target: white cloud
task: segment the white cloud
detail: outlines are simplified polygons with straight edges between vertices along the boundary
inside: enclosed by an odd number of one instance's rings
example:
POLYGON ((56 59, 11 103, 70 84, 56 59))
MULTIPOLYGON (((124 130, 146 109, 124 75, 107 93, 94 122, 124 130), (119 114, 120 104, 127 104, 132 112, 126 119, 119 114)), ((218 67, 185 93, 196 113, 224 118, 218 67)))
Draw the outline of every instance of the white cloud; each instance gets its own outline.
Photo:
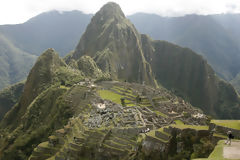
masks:
MULTIPOLYGON (((155 13, 164 16, 178 16, 195 13, 198 14, 204 14, 227 13, 240 13, 240 0, 112 0, 119 4, 124 12, 127 15, 139 12, 155 13)), ((58 10, 80 10, 86 13, 94 13, 100 9, 102 5, 108 2, 108 0, 1 0, 0 11, 0 24, 13 23, 21 23, 38 14, 47 11, 55 9, 58 10)))

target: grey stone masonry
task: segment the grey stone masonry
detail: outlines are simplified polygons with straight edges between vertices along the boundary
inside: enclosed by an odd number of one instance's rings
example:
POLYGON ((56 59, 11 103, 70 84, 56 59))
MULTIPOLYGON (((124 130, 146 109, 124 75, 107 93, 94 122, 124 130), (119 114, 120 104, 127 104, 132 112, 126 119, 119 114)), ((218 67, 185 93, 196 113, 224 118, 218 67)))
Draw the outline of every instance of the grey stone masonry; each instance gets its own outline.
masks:
POLYGON ((211 130, 215 130, 215 132, 220 133, 223 135, 226 135, 227 137, 227 132, 230 131, 231 131, 235 139, 240 139, 240 130, 238 130, 222 126, 219 126, 215 124, 211 123, 209 127, 210 132, 211 130))
POLYGON ((166 134, 165 134, 161 131, 156 131, 155 134, 155 136, 161 139, 165 140, 169 140, 170 136, 166 134))

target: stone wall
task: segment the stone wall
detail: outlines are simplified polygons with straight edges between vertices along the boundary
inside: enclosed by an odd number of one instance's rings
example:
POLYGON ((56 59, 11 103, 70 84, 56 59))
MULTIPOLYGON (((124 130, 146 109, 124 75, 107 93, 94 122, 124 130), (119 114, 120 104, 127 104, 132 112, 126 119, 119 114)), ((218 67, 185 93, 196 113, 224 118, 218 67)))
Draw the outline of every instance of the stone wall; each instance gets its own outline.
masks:
POLYGON ((230 131, 231 131, 234 136, 234 138, 239 139, 240 139, 240 130, 238 130, 222 126, 219 126, 215 124, 211 123, 209 127, 209 129, 210 131, 215 130, 215 132, 220 133, 227 136, 227 132, 230 131))

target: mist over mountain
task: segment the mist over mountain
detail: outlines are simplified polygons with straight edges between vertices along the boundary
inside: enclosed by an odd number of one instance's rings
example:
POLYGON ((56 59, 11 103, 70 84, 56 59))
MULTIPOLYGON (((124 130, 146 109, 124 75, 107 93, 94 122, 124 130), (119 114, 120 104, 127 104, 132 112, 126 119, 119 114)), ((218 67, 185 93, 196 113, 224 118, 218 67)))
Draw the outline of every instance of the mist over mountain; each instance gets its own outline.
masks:
POLYGON ((198 15, 189 15, 181 17, 167 17, 169 18, 149 14, 140 13, 128 17, 135 24, 137 29, 141 32, 147 34, 156 39, 166 40, 172 42, 181 46, 190 48, 199 54, 203 55, 214 69, 220 77, 226 80, 230 80, 234 78, 240 70, 239 62, 240 58, 240 47, 239 39, 236 38, 239 34, 237 29, 239 25, 238 15, 210 15, 206 16, 198 15), (224 21, 224 19, 229 19, 229 21, 224 21), (225 18, 230 17, 232 18, 225 18))
POLYGON ((0 90, 5 87, 6 87, 11 84, 13 84, 25 79, 28 74, 28 73, 35 61, 36 58, 37 57, 24 51, 18 48, 8 39, 0 33, 0 90))
POLYGON ((49 48, 54 48, 58 51, 61 56, 63 56, 70 52, 76 45, 81 35, 84 31, 92 16, 92 15, 85 14, 79 11, 62 12, 56 11, 49 11, 51 12, 46 12, 32 18, 26 22, 22 24, 10 25, 0 25, 0 32, 13 42, 15 46, 26 52, 39 56, 43 51, 49 48))

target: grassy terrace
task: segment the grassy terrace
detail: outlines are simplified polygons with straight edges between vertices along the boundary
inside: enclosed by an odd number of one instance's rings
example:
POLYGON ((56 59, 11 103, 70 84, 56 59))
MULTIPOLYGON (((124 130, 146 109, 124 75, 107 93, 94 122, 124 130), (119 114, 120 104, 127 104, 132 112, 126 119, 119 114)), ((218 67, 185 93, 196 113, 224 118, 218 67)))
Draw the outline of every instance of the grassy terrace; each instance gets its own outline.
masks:
POLYGON ((239 130, 240 130, 240 120, 211 120, 211 123, 216 124, 216 125, 225 127, 234 129, 239 130))
MULTIPOLYGON (((111 91, 107 90, 98 90, 97 92, 102 99, 106 99, 118 104, 121 104, 121 98, 124 98, 126 97, 119 94, 117 94, 111 91)), ((132 104, 132 102, 126 99, 125 100, 125 102, 127 106, 132 106, 136 104, 132 104)))
POLYGON ((203 126, 191 125, 177 124, 171 124, 173 125, 169 125, 172 127, 182 129, 187 129, 188 128, 198 130, 208 130, 209 127, 207 126, 203 126))
POLYGON ((151 99, 154 101, 169 101, 169 99, 168 98, 163 96, 158 96, 160 97, 155 97, 151 99))
MULTIPOLYGON (((163 128, 164 130, 164 127, 161 128, 157 130, 168 136, 172 136, 168 133, 164 132, 163 128)), ((167 128, 168 128, 168 127, 167 126, 167 128)))
POLYGON ((165 114, 159 111, 155 111, 154 109, 154 111, 156 114, 161 116, 165 118, 167 118, 169 117, 165 114))
POLYGON ((67 87, 63 85, 60 85, 60 88, 63 89, 67 89, 67 90, 71 88, 69 87, 67 87))
POLYGON ((49 145, 48 141, 44 142, 43 142, 38 145, 39 147, 44 148, 49 148, 49 146, 47 145, 49 145))
POLYGON ((155 130, 151 130, 151 131, 146 134, 146 135, 151 137, 157 140, 162 142, 167 143, 169 141, 156 137, 155 132, 155 130))
POLYGON ((115 86, 112 88, 111 89, 121 94, 122 95, 123 95, 130 98, 134 98, 135 100, 136 97, 133 93, 131 89, 127 89, 116 86, 115 86))
POLYGON ((213 135, 214 137, 218 137, 222 138, 227 139, 227 136, 215 133, 213 135))
MULTIPOLYGON (((195 160, 233 160, 231 159, 227 159, 223 157, 223 149, 225 145, 224 144, 224 140, 220 140, 222 141, 219 141, 217 145, 211 154, 210 154, 208 158, 204 158, 192 159, 195 160)), ((234 160, 238 160, 240 159, 236 159, 234 160)))
POLYGON ((175 125, 184 125, 184 123, 180 120, 175 120, 173 121, 177 124, 175 125))

